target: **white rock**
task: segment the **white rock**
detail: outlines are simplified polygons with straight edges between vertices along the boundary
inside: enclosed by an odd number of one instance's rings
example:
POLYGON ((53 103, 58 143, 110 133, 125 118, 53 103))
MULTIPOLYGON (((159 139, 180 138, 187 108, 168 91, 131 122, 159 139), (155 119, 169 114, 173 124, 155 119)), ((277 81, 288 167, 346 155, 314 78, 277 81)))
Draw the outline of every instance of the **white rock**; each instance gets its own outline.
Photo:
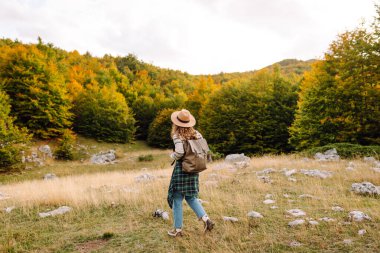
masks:
POLYGON ((272 209, 278 209, 278 206, 272 205, 274 206, 269 207, 272 209))
POLYGON ((369 182, 364 182, 360 183, 353 183, 351 187, 351 191, 352 191, 359 194, 368 195, 380 195, 380 187, 378 186, 376 186, 369 182))
POLYGON ((7 213, 11 213, 13 209, 14 211, 15 207, 16 206, 12 206, 4 208, 4 211, 7 213))
POLYGON ((266 194, 265 197, 265 199, 269 199, 273 197, 273 195, 271 194, 266 194))
POLYGON ((329 217, 324 217, 319 219, 318 220, 326 222, 334 222, 337 220, 329 217))
POLYGON ((93 155, 90 160, 92 164, 113 164, 116 158, 115 151, 116 150, 110 150, 106 152, 101 152, 98 154, 93 155))
POLYGON ((349 245, 353 243, 353 240, 351 239, 344 239, 343 242, 344 244, 349 245))
POLYGON ((288 177, 288 181, 295 182, 297 182, 297 179, 292 177, 288 177))
POLYGON ((165 220, 169 220, 169 213, 166 211, 159 209, 158 209, 154 212, 153 213, 153 217, 160 217, 165 220))
POLYGON ((332 209, 333 211, 340 212, 344 211, 344 208, 343 208, 339 206, 333 206, 332 209))
POLYGON ((291 169, 293 170, 288 170, 284 171, 284 175, 287 177, 291 176, 297 172, 297 169, 291 169))
POLYGON ((303 210, 299 209, 289 209, 291 210, 287 210, 286 212, 296 217, 301 216, 305 216, 306 214, 303 210))
POLYGON ((52 211, 39 213, 39 216, 43 218, 45 217, 59 215, 69 212, 73 209, 67 206, 62 206, 60 207, 59 208, 52 211))
POLYGON ((314 220, 311 220, 307 222, 309 223, 309 224, 313 226, 319 225, 319 222, 314 220))
POLYGON ((291 247, 300 247, 302 244, 300 242, 296 241, 292 241, 289 245, 291 247))
POLYGON ((169 213, 165 211, 165 212, 162 213, 162 218, 165 220, 169 220, 169 213))
POLYGON ((272 168, 267 168, 261 171, 257 171, 256 174, 257 175, 258 175, 260 176, 265 175, 276 172, 276 170, 272 168))
POLYGON ((155 177, 152 175, 148 173, 145 173, 139 176, 135 177, 135 181, 138 182, 149 182, 155 180, 155 177))
POLYGON ((313 170, 309 170, 301 169, 301 173, 309 176, 322 178, 323 179, 330 177, 332 177, 332 172, 327 171, 313 170))
POLYGON ((234 222, 238 222, 238 218, 234 217, 223 216, 223 220, 226 221, 234 222))
POLYGON ((41 146, 38 148, 40 152, 41 152, 45 155, 51 158, 52 157, 52 153, 51 149, 49 145, 44 145, 42 146, 41 146))
POLYGON ((323 153, 323 154, 318 152, 318 153, 315 154, 314 158, 319 161, 337 161, 341 158, 340 157, 338 154, 336 149, 334 148, 329 150, 328 150, 323 153))
POLYGON ((367 233, 368 232, 364 229, 362 229, 358 231, 358 235, 363 235, 367 233))
POLYGON ((291 196, 288 194, 283 194, 283 197, 288 198, 291 196))
POLYGON ((236 163, 245 162, 243 163, 249 164, 251 159, 250 158, 246 156, 242 153, 243 154, 231 154, 226 156, 225 161, 225 162, 233 164, 236 163))
POLYGON ((374 171, 380 173, 380 168, 370 168, 374 171))
POLYGON ((271 199, 267 199, 262 202, 265 204, 274 204, 275 202, 275 201, 271 199))
POLYGON ((289 226, 293 227, 304 224, 305 222, 305 220, 301 219, 297 219, 288 223, 289 226))
POLYGON ((356 211, 355 209, 355 211, 351 211, 349 214, 349 219, 352 221, 360 222, 366 220, 371 220, 371 217, 370 217, 366 214, 360 211, 356 211))
POLYGON ((247 216, 253 218, 263 218, 262 214, 258 213, 260 212, 253 211, 249 211, 251 212, 248 212, 247 216))

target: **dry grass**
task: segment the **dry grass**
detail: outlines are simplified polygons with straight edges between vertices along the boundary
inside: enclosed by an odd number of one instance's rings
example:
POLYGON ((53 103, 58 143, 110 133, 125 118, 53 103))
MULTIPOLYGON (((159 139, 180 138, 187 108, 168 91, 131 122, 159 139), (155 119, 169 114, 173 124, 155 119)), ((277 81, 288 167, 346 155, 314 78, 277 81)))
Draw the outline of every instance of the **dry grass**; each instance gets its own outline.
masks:
POLYGON ((184 219, 186 237, 173 240, 165 235, 165 231, 170 228, 171 222, 151 218, 151 212, 158 208, 168 209, 166 202, 166 195, 172 168, 145 171, 137 170, 126 172, 108 172, 64 177, 51 181, 36 180, 9 184, 0 186, 0 192, 11 195, 11 199, 0 201, 0 208, 13 205, 22 210, 0 215, 7 225, 0 233, 7 236, 0 237, 0 242, 18 242, 4 249, 22 249, 26 252, 49 252, 75 252, 76 245, 97 239, 105 229, 97 227, 100 225, 112 231, 116 236, 107 242, 99 252, 183 252, 286 252, 290 251, 303 252, 377 252, 380 248, 380 211, 380 202, 378 198, 355 195, 349 191, 351 184, 355 182, 369 181, 380 186, 380 175, 371 170, 369 165, 358 160, 353 161, 356 165, 356 171, 345 171, 348 161, 322 163, 311 160, 307 161, 293 156, 265 156, 252 158, 251 166, 234 172, 227 169, 220 169, 222 165, 218 163, 213 164, 209 170, 201 174, 201 189, 200 198, 209 202, 203 206, 216 223, 216 229, 210 234, 201 237, 201 224, 196 222, 193 212, 186 206, 184 219), (257 179, 255 172, 266 168, 281 169, 319 169, 333 172, 333 178, 322 179, 296 174, 297 182, 291 182, 280 172, 268 175, 273 179, 273 184, 267 184, 257 179), (14 233, 23 234, 26 225, 41 226, 53 226, 51 222, 61 222, 64 230, 68 232, 63 238, 61 233, 52 228, 48 230, 52 238, 56 238, 51 248, 45 248, 47 242, 23 238, 24 242, 14 239, 14 233), (308 218, 316 219, 327 216, 338 220, 332 223, 322 223, 316 227, 302 226, 298 228, 288 228, 287 223, 295 218, 287 216, 284 211, 293 208, 300 208, 306 212, 308 218), (58 217, 43 219, 37 218, 37 210, 55 207, 65 204, 74 208, 74 212, 58 217), (350 210, 360 210, 373 217, 371 222, 343 225, 350 210), (257 224, 247 218, 247 212, 252 210, 260 212, 265 216, 257 224), (136 182, 135 177, 148 172, 156 177, 154 181, 143 183, 136 182), (268 205, 262 203, 266 194, 272 194, 278 209, 270 209, 268 205), (234 216, 240 219, 238 223, 223 222, 222 216, 234 216), (289 243, 294 240, 301 242, 302 246, 298 248, 289 248, 289 243), (330 209, 334 204, 344 208, 345 212, 335 212, 330 209), (298 198, 302 194, 312 194, 316 199, 298 198), (367 235, 358 236, 357 231, 363 228, 367 230, 367 235), (342 239, 353 239, 353 245, 345 245, 342 239), (79 219, 83 219, 83 225, 75 223, 79 219), (207 182, 211 180, 217 181, 216 185, 207 182), (19 220, 23 217, 30 222, 19 220), (290 197, 283 197, 286 192, 290 197), (12 222, 18 225, 13 228, 12 222), (82 228, 79 233, 77 227, 82 228))

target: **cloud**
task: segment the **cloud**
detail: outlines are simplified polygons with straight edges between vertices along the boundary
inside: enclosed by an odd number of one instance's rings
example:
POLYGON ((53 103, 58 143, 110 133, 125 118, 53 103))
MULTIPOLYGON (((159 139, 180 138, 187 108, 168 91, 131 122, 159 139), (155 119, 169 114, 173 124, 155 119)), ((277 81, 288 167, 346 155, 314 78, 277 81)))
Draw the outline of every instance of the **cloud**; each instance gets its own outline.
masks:
POLYGON ((132 52, 145 61, 159 66, 186 71, 193 74, 241 71, 256 69, 286 58, 308 59, 321 56, 337 33, 356 26, 362 16, 368 19, 376 13, 372 0, 336 0, 332 1, 324 0, 270 0, 137 0, 16 0, 14 1, 0 1, 0 32, 1 36, 28 42, 35 42, 38 36, 66 50, 77 50, 82 53, 88 51, 99 57, 107 53, 115 55, 126 55, 132 52))

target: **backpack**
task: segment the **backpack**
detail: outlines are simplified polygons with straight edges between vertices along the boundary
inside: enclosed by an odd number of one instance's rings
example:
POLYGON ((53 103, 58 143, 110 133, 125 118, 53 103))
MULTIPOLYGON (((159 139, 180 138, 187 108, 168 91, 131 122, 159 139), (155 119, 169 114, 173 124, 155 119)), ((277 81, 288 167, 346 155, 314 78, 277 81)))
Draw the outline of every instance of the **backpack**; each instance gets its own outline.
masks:
POLYGON ((184 149, 185 153, 183 158, 182 159, 182 170, 187 173, 198 173, 207 169, 206 164, 207 161, 210 161, 210 155, 208 154, 210 150, 207 143, 206 139, 202 138, 198 139, 186 140, 183 141, 184 149))

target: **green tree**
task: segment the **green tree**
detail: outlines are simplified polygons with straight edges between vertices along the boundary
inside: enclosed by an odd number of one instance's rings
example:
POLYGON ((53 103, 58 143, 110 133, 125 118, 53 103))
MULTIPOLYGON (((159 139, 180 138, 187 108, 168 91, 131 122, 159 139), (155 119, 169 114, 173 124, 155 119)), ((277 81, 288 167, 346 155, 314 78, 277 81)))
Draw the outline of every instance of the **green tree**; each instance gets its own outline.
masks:
POLYGON ((77 96, 73 110, 75 115, 74 126, 75 131, 89 137, 93 137, 99 140, 110 142, 128 143, 134 139, 135 127, 135 120, 130 109, 127 104, 123 95, 116 91, 117 87, 113 86, 109 87, 105 86, 101 88, 97 85, 87 86, 87 89, 77 96))
POLYGON ((29 141, 31 136, 27 132, 26 128, 19 128, 13 124, 14 118, 9 115, 11 107, 9 103, 9 98, 5 92, 0 89, 0 172, 8 171, 19 167, 21 163, 21 156, 20 152, 25 149, 26 145, 29 141))
POLYGON ((171 148, 173 147, 173 143, 170 136, 172 126, 171 117, 170 119, 171 114, 176 110, 172 109, 163 109, 163 110, 159 112, 157 116, 154 120, 150 125, 148 133, 147 141, 150 146, 162 148, 171 148))
POLYGON ((302 83, 296 118, 291 128, 291 142, 299 149, 324 145, 337 142, 357 143, 365 145, 374 144, 380 144, 380 66, 380 49, 379 45, 380 35, 378 31, 379 19, 374 22, 372 31, 361 27, 341 34, 336 41, 332 42, 324 60, 314 65, 310 73, 306 74, 302 83))
POLYGON ((270 152, 275 153, 288 151, 292 148, 288 145, 288 140, 289 136, 288 129, 293 119, 297 97, 294 87, 283 78, 276 72, 260 71, 250 79, 237 82, 231 82, 225 85, 211 96, 203 108, 200 122, 201 130, 215 151, 226 154, 233 153, 245 153, 249 154, 270 152))

